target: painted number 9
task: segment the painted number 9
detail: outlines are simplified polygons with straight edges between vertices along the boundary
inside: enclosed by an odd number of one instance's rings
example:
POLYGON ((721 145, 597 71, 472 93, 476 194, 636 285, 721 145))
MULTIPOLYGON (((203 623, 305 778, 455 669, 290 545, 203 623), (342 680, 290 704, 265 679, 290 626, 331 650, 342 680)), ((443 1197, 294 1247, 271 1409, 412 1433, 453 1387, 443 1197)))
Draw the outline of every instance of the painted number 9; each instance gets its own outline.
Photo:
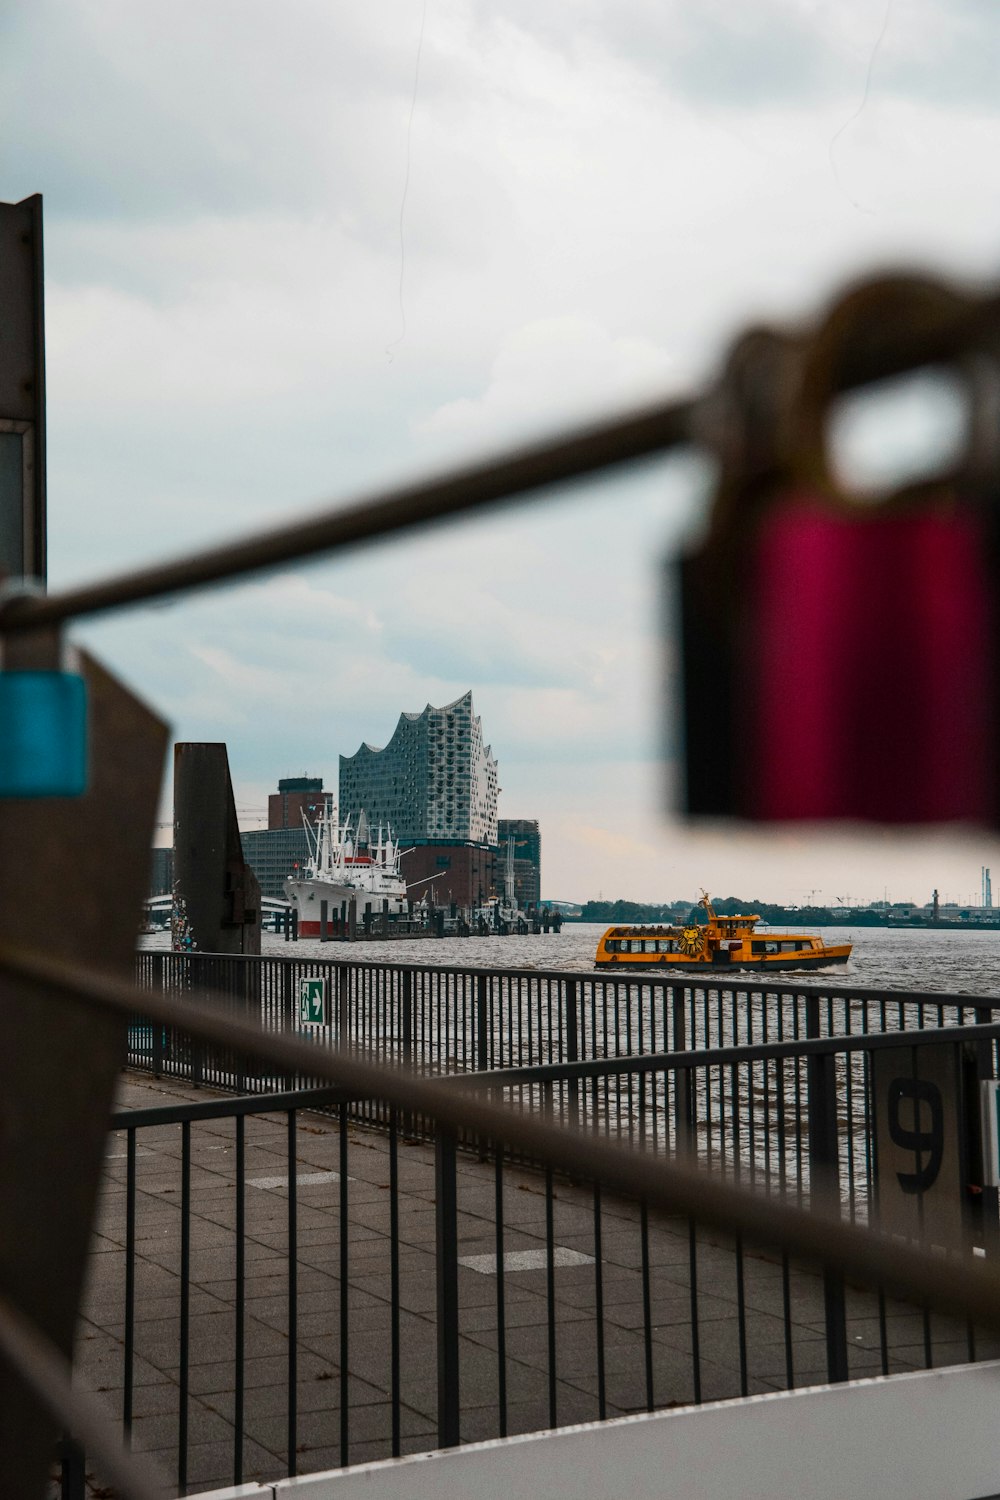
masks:
POLYGON ((909 1078, 898 1078, 891 1083, 888 1094, 888 1127, 892 1141, 900 1148, 914 1153, 916 1170, 912 1172, 897 1172, 897 1178, 903 1192, 911 1194, 926 1192, 937 1179, 941 1167, 944 1144, 944 1114, 942 1096, 938 1086, 928 1081, 909 1078), (912 1128, 903 1124, 900 1118, 900 1105, 903 1100, 909 1103, 912 1128), (925 1129, 920 1127, 925 1115, 930 1117, 925 1129), (924 1154, 928 1159, 921 1165, 924 1154))

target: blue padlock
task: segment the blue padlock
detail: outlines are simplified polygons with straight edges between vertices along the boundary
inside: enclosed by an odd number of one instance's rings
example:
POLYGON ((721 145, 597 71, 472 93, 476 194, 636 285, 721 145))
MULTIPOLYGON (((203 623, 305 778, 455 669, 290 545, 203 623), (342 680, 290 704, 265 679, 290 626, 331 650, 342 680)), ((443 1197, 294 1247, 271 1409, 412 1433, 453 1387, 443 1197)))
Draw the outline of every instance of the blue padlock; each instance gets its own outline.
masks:
POLYGON ((87 787, 87 696, 85 680, 78 674, 58 671, 12 670, 0 672, 0 797, 21 798, 82 796, 87 787))

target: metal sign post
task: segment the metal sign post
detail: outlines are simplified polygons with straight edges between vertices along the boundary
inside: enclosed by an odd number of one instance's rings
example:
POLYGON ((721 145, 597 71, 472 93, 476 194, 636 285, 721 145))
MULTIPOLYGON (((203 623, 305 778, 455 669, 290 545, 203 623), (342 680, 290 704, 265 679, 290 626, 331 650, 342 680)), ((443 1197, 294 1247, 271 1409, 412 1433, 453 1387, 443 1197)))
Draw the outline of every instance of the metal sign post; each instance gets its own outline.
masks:
POLYGON ((45 400, 42 232, 42 197, 37 194, 16 204, 0 203, 0 576, 46 579, 45 400))

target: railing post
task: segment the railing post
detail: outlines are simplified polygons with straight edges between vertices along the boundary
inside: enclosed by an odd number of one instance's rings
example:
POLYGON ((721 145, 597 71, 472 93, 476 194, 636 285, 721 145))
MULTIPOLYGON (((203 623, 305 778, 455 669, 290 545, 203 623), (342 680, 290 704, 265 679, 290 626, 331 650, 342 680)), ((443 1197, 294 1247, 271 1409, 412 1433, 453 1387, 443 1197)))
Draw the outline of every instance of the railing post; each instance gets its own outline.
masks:
MULTIPOLYGON (((807 1060, 810 1208, 840 1217, 839 1160, 836 1082, 836 1059, 832 1053, 810 1055, 807 1060)), ((828 1379, 831 1384, 848 1380, 848 1366, 845 1293, 842 1272, 824 1265, 823 1282, 828 1379)), ((814 997, 807 998, 807 1030, 811 1023, 818 1031, 819 1015, 817 998, 815 1015, 810 1014, 810 1002, 814 997)))
POLYGON ((60 1500, 86 1500, 86 1461, 84 1451, 69 1435, 64 1435, 61 1445, 61 1471, 60 1500))
POLYGON ((479 973, 477 980, 476 1016, 477 1036, 477 1067, 479 1071, 486 1071, 489 1066, 489 1030, 488 975, 479 973))
MULTIPOLYGON (((281 1001, 280 1034, 291 1036, 294 1032, 293 1023, 293 1006, 292 965, 289 960, 283 960, 280 965, 281 983, 281 1001)), ((286 1085, 290 1090, 296 1086, 296 1076, 290 1073, 285 1075, 286 1079, 286 1085)))
MULTIPOLYGON (((565 1055, 566 1062, 576 1062, 580 1061, 579 1038, 579 983, 575 980, 568 980, 563 987, 565 1055)), ((571 1125, 575 1126, 579 1125, 579 1079, 570 1079, 568 1092, 569 1116, 571 1125)))
POLYGON ((413 1042, 412 971, 408 969, 403 969, 401 977, 402 986, 401 1005, 401 1046, 403 1060, 408 1064, 412 1062, 413 1042))
MULTIPOLYGON (((693 1117, 691 1076, 688 1068, 674 1070, 674 1114, 675 1142, 678 1149, 690 1150, 692 1142, 693 1117)), ((671 987, 672 1036, 672 1047, 675 1054, 688 1050, 688 1045, 683 988, 679 995, 676 987, 671 987)))
MULTIPOLYGON (((992 1259, 1000 1255, 1000 1190, 983 1183, 976 1216, 978 1220, 975 1227, 988 1257, 992 1259)), ((976 1098, 971 1113, 978 1126, 979 1120, 979 1103, 980 1083, 994 1080, 994 1042, 987 1040, 974 1045, 974 1073, 976 1098)), ((975 1011, 975 1021, 977 1025, 989 1025, 995 1020, 993 1006, 976 1006, 975 1011)), ((981 1144, 977 1156, 982 1167, 982 1149, 981 1144)), ((986 1175, 980 1170, 980 1180, 986 1175)))
POLYGON ((458 1249, 456 1139, 454 1132, 438 1125, 435 1144, 437 1332, 438 1447, 458 1446, 459 1440, 459 1340, 458 1297, 458 1249))

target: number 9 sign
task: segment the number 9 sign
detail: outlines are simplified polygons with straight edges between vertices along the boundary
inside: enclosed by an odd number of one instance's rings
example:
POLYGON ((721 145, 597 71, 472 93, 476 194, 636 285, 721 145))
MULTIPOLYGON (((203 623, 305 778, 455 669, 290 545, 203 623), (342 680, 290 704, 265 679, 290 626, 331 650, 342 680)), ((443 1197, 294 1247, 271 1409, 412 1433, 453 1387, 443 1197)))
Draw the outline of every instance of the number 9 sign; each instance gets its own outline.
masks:
POLYGON ((878 1219, 883 1231, 926 1243, 945 1246, 961 1243, 963 1222, 963 1187, 960 1092, 955 1048, 947 1044, 915 1047, 901 1046, 873 1051, 872 1068, 876 1147, 878 1219))
POLYGON ((888 1095, 888 1130, 893 1143, 904 1151, 914 1153, 916 1170, 912 1171, 896 1171, 896 1177, 902 1191, 907 1194, 924 1193, 933 1186, 940 1173, 944 1149, 944 1109, 941 1091, 938 1085, 928 1080, 916 1078, 894 1078, 890 1084, 888 1095), (913 1124, 909 1128, 901 1122, 901 1105, 906 1101, 913 1124), (921 1128, 921 1123, 926 1116, 926 1128, 921 1128))

